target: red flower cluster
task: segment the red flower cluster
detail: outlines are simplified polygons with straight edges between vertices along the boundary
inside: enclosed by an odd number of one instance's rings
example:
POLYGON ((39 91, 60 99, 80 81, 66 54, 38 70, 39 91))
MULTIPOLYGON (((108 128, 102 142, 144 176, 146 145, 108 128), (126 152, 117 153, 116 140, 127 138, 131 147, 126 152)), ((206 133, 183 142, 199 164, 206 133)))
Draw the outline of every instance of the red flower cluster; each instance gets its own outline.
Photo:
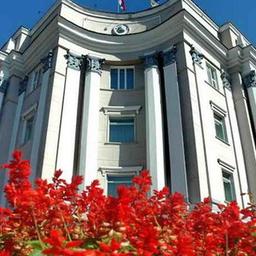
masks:
POLYGON ((155 191, 153 196, 147 197, 152 183, 148 171, 142 171, 140 175, 133 179, 133 186, 129 187, 119 186, 117 198, 103 196, 103 191, 99 186, 99 181, 94 181, 84 192, 79 192, 78 186, 82 184, 82 177, 74 177, 70 184, 61 178, 61 171, 56 171, 52 183, 37 178, 34 188, 29 180, 30 170, 29 162, 22 160, 20 152, 14 152, 12 162, 3 167, 9 169, 9 181, 5 188, 6 197, 12 209, 0 208, 0 256, 22 255, 43 255, 80 256, 108 256, 112 255, 121 256, 125 255, 152 256, 162 255, 167 256, 214 256, 218 255, 247 256, 256 255, 256 215, 254 205, 241 211, 236 203, 232 202, 228 206, 220 205, 218 212, 213 212, 209 198, 197 205, 191 211, 185 202, 182 195, 177 193, 171 195, 166 187, 160 191, 155 191))

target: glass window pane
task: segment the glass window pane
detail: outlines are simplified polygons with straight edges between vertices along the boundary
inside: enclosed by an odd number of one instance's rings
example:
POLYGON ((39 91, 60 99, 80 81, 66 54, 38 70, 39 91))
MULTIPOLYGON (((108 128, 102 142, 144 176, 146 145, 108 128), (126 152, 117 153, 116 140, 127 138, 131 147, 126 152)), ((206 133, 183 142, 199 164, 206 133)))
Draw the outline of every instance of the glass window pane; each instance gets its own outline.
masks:
POLYGON ((227 141, 226 131, 224 118, 219 116, 215 114, 214 113, 215 129, 216 133, 216 137, 217 137, 225 141, 227 141))
POLYGON ((133 89, 134 87, 134 69, 129 68, 128 70, 127 68, 127 89, 133 89))
POLYGON ((117 195, 117 190, 118 186, 122 185, 125 186, 130 186, 132 183, 132 176, 108 176, 108 195, 110 195, 116 197, 117 195))
POLYGON ((229 202, 235 200, 235 191, 233 179, 233 175, 226 172, 221 173, 223 174, 223 181, 225 197, 225 200, 229 202))
POLYGON ((134 119, 110 119, 109 139, 110 142, 125 142, 123 143, 133 142, 134 140, 134 119))
POLYGON ((118 89, 118 69, 111 69, 111 89, 118 89))
POLYGON ((120 69, 119 72, 120 76, 119 89, 125 89, 125 70, 124 69, 120 69))
POLYGON ((30 140, 32 136, 33 128, 33 123, 34 117, 29 118, 26 122, 25 133, 24 143, 30 140))

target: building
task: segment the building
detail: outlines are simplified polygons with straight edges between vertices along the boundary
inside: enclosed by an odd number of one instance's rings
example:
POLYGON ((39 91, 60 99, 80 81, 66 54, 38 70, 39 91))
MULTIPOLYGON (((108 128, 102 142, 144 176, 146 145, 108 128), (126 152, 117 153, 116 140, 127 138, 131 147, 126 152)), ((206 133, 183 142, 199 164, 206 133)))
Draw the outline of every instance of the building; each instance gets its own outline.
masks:
MULTIPOLYGON (((197 6, 190 0, 170 0, 160 6, 137 13, 118 14, 102 12, 87 9, 68 0, 58 0, 31 31, 23 27, 17 30, 0 51, 0 163, 6 162, 15 148, 22 149, 25 159, 30 159, 34 177, 51 178, 55 169, 63 169, 65 179, 70 180, 73 174, 85 175, 85 186, 98 177, 107 194, 113 194, 118 183, 130 184, 132 176, 144 168, 149 168, 153 181, 153 189, 160 189, 165 185, 169 186, 172 192, 177 191, 182 192, 191 204, 209 196, 217 203, 236 199, 241 206, 245 206, 249 200, 248 192, 256 195, 256 156, 255 152, 256 116, 256 50, 233 24, 228 23, 219 27, 197 6)), ((2 173, 0 188, 6 180, 2 173)))

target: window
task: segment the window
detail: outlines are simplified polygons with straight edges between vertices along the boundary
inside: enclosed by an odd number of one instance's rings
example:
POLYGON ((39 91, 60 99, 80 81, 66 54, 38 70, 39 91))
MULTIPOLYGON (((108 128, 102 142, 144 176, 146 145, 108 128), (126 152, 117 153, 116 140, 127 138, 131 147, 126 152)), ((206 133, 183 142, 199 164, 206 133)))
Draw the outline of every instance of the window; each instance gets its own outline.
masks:
POLYGON ((125 186, 131 186, 132 182, 132 180, 133 176, 126 175, 124 176, 108 175, 107 178, 107 194, 112 196, 115 197, 117 196, 117 190, 118 186, 122 185, 125 186))
POLYGON ((215 68, 209 64, 208 63, 206 64, 207 68, 208 81, 210 84, 210 85, 217 89, 219 89, 217 74, 217 72, 215 68))
POLYGON ((224 116, 221 116, 215 113, 214 112, 214 117, 215 127, 216 137, 221 140, 225 142, 228 142, 227 136, 224 116))
POLYGON ((41 68, 35 71, 34 72, 32 82, 31 91, 35 90, 35 89, 41 85, 42 81, 42 70, 41 68))
POLYGON ((119 118, 121 117, 116 118, 110 117, 109 122, 109 142, 116 142, 127 143, 134 142, 135 138, 135 132, 134 119, 133 117, 119 118))
POLYGON ((223 181, 224 190, 225 196, 225 201, 230 202, 235 200, 236 199, 235 195, 235 191, 233 177, 232 173, 226 172, 227 171, 222 171, 223 181))
POLYGON ((27 141, 31 140, 33 132, 34 120, 34 115, 31 116, 25 120, 25 130, 24 139, 24 143, 29 142, 27 141))
POLYGON ((110 85, 111 89, 133 89, 134 87, 134 68, 112 68, 110 72, 111 73, 110 76, 110 85))

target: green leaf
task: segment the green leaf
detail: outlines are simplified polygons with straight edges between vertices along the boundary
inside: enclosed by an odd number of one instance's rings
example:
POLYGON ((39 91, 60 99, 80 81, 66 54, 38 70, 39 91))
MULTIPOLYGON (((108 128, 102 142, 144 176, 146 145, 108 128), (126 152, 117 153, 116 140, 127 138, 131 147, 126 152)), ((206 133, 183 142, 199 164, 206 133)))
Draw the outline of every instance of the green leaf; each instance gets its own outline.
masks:
POLYGON ((32 241, 27 241, 28 246, 29 245, 34 249, 38 249, 42 250, 42 248, 41 244, 39 240, 30 240, 32 241))
POLYGON ((41 249, 34 249, 34 251, 32 252, 33 253, 29 255, 31 256, 43 256, 42 251, 41 249))
POLYGON ((98 247, 98 245, 95 239, 87 239, 84 245, 83 244, 83 248, 90 249, 97 249, 98 247))

